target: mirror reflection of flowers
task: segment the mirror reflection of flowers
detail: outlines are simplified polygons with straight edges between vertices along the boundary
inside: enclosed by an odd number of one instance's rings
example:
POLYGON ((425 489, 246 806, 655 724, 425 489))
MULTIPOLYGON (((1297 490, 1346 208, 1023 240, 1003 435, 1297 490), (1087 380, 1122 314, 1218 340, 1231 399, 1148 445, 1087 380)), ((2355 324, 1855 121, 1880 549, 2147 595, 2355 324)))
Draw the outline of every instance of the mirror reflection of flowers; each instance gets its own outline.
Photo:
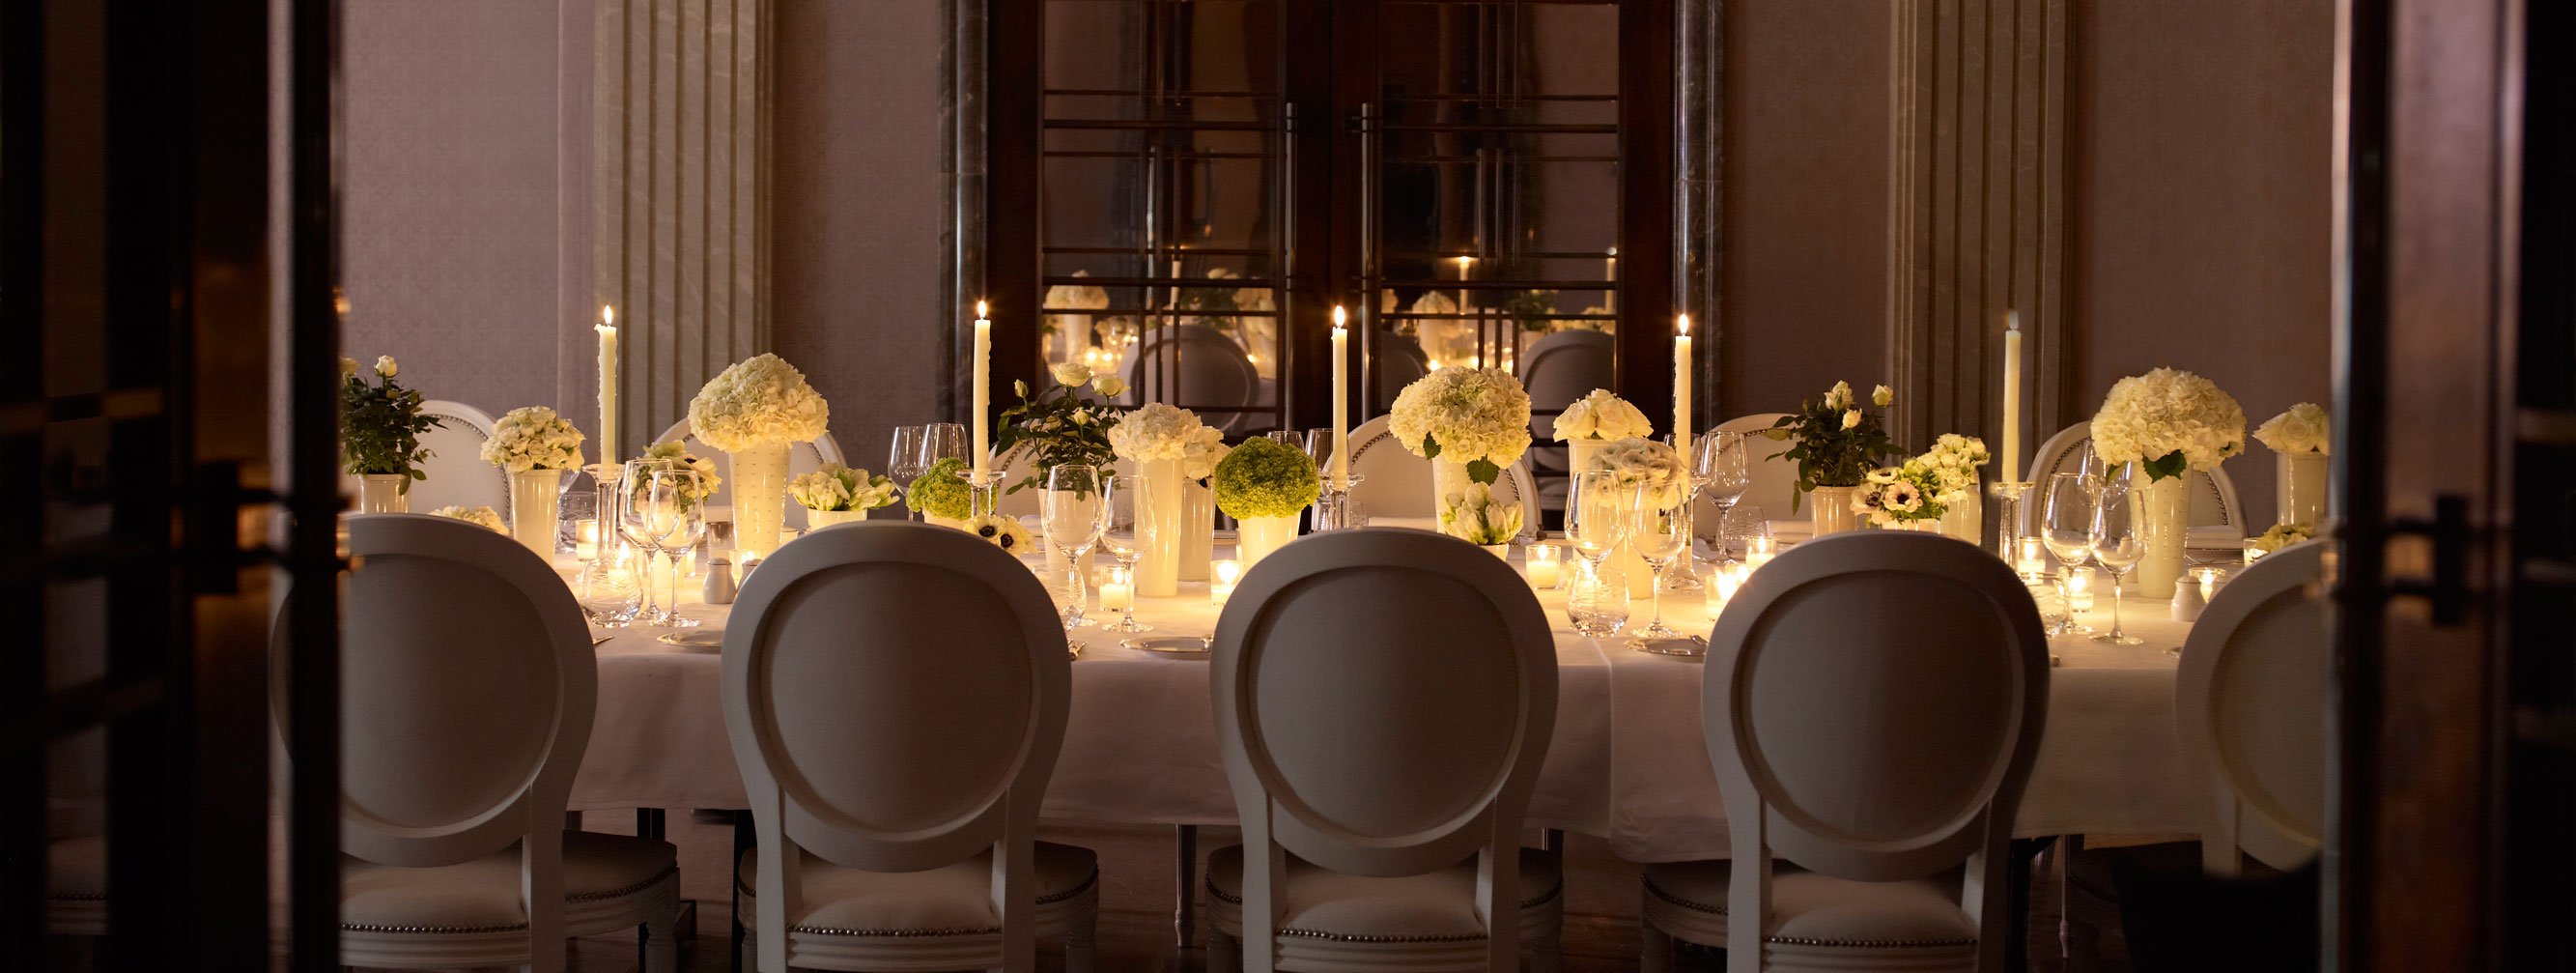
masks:
POLYGON ((1126 389, 1125 383, 1114 375, 1097 374, 1080 362, 1067 362, 1051 366, 1054 383, 1032 395, 1025 381, 1014 385, 1023 402, 1002 412, 993 450, 1008 463, 1026 458, 1032 474, 1009 486, 1007 493, 1042 485, 1043 471, 1059 465, 1107 466, 1115 456, 1109 432, 1129 411, 1112 403, 1126 389))
POLYGON ((1236 447, 1216 464, 1212 484, 1218 509, 1238 520, 1294 516, 1317 500, 1320 490, 1320 476, 1316 462, 1302 450, 1265 438, 1254 438, 1236 447))
MULTIPOLYGON (((680 481, 679 496, 684 505, 694 505, 712 496, 723 482, 712 460, 688 453, 684 441, 667 440, 652 444, 638 460, 644 469, 683 472, 690 474, 680 481)), ((641 481, 634 488, 643 489, 641 481)))
POLYGON ((2267 554, 2286 546, 2315 538, 2315 531, 2310 525, 2299 523, 2280 523, 2273 526, 2250 542, 2257 551, 2267 554))
POLYGON ((391 356, 380 356, 365 375, 355 360, 344 358, 341 362, 341 393, 342 457, 345 471, 353 475, 404 475, 401 491, 407 494, 409 481, 426 477, 418 466, 433 454, 417 442, 421 433, 444 424, 440 418, 423 414, 423 395, 394 381, 399 367, 391 356))
POLYGON ((908 508, 914 512, 948 521, 963 521, 971 515, 972 499, 970 490, 963 478, 968 465, 962 457, 947 457, 938 461, 907 487, 904 499, 908 508))
POLYGON ((1441 530, 1451 536, 1482 546, 1509 544, 1520 535, 1523 524, 1523 511, 1519 505, 1500 502, 1494 498, 1488 485, 1477 483, 1443 497, 1439 518, 1441 530))
POLYGON ((499 533, 508 533, 508 529, 499 514, 489 506, 465 506, 449 505, 430 511, 428 515, 460 520, 482 526, 499 533))
POLYGON ((969 532, 1013 555, 1022 553, 1030 548, 1030 536, 1017 518, 996 514, 988 514, 972 518, 965 527, 969 532))
POLYGON ((1491 485, 1500 477, 1501 468, 1517 461, 1529 445, 1530 399, 1517 377, 1500 368, 1450 368, 1435 371, 1402 389, 1389 414, 1389 430, 1407 450, 1427 459, 1465 461, 1471 481, 1491 485))
MULTIPOLYGON (((1884 430, 1880 416, 1861 406, 1848 382, 1837 382, 1823 397, 1802 403, 1799 411, 1784 417, 1763 434, 1775 441, 1794 441, 1792 447, 1766 458, 1794 460, 1798 468, 1798 493, 1793 495, 1793 510, 1805 494, 1819 487, 1849 487, 1862 485, 1883 459, 1899 451, 1884 430)), ((1874 389, 1869 404, 1883 409, 1893 403, 1893 391, 1881 384, 1874 389)))
POLYGON ((864 469, 854 469, 837 462, 828 462, 817 470, 792 478, 788 485, 790 496, 809 511, 867 511, 891 505, 896 501, 896 486, 890 477, 872 474, 864 469))
POLYGON ((482 445, 479 454, 483 461, 513 473, 541 470, 572 470, 584 465, 580 445, 587 437, 548 406, 530 406, 512 410, 496 421, 492 437, 482 445))
POLYGON ((1613 472, 1620 486, 1640 488, 1644 499, 1660 510, 1672 508, 1685 500, 1690 473, 1675 449, 1661 441, 1642 437, 1627 437, 1610 444, 1594 455, 1590 470, 1613 472))
MULTIPOLYGON (((1049 287, 1043 303, 1042 334, 1051 335, 1058 333, 1058 318, 1091 317, 1095 315, 1068 313, 1097 311, 1109 308, 1109 298, 1104 289, 1093 284, 1059 284, 1049 287)), ((1089 277, 1087 270, 1077 270, 1074 277, 1089 277)))

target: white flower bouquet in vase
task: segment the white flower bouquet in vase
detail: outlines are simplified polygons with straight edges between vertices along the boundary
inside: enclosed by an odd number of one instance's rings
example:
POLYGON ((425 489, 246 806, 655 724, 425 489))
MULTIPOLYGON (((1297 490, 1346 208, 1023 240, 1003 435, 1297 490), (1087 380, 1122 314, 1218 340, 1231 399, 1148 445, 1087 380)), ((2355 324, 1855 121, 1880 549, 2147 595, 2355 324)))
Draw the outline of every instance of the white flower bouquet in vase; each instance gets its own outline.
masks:
POLYGON ((796 368, 773 354, 765 353, 731 366, 703 386, 688 406, 688 418, 693 435, 708 446, 728 452, 733 490, 736 547, 764 553, 776 550, 785 510, 788 449, 793 443, 817 439, 827 431, 829 406, 796 368))
POLYGON ((1432 506, 1437 511, 1448 494, 1463 493, 1470 483, 1492 486, 1500 477, 1502 469, 1517 461, 1529 446, 1530 400, 1518 378, 1500 368, 1445 368, 1414 381, 1399 393, 1389 416, 1390 432, 1407 450, 1432 461, 1432 506))
POLYGON ((1937 531, 1950 508, 1942 499, 1940 476, 1918 456, 1898 466, 1882 467, 1868 474, 1865 483, 1852 494, 1851 511, 1869 526, 1883 529, 1937 531))
POLYGON ((1940 435, 1932 448, 1906 462, 1906 468, 1920 466, 1927 478, 1925 482, 1930 489, 1928 497, 1942 509, 1937 515, 1938 530, 1944 535, 1979 545, 1983 545, 1982 500, 1980 469, 1990 461, 1989 452, 1981 439, 1954 433, 1940 435))
POLYGON ((1652 422, 1635 406, 1604 389, 1595 389, 1584 397, 1568 405, 1553 422, 1553 438, 1568 447, 1568 470, 1592 469, 1592 458, 1612 442, 1629 438, 1652 438, 1652 422))
MULTIPOLYGON (((1652 505, 1655 510, 1670 510, 1689 501, 1690 472, 1675 449, 1660 441, 1642 437, 1630 437, 1611 443, 1594 455, 1589 466, 1578 470, 1612 472, 1621 486, 1637 488, 1641 505, 1652 505)), ((1630 541, 1621 543, 1604 562, 1604 570, 1616 570, 1624 576, 1631 600, 1654 598, 1655 575, 1630 541)))
POLYGON ((511 410, 496 421, 493 434, 480 448, 480 459, 511 474, 509 534, 543 558, 553 555, 558 531, 562 478, 584 464, 580 446, 586 437, 548 406, 532 406, 511 410))
POLYGON ((2111 469, 2135 463, 2145 480, 2132 479, 2137 528, 2143 540, 2144 555, 2137 568, 2140 597, 2170 599, 2182 570, 2188 520, 2187 472, 2213 470, 2243 449, 2245 418, 2239 403, 2209 380, 2189 372, 2163 368, 2116 382, 2090 424, 2092 450, 2111 469))
POLYGON ((2331 421, 2324 409, 2313 403, 2299 403, 2255 429, 2253 437, 2277 453, 2278 473, 2276 484, 2277 523, 2304 525, 2314 529, 2325 517, 2328 467, 2331 445, 2331 421))
POLYGON ((1212 479, 1216 506, 1238 523, 1238 560, 1247 572, 1263 558, 1296 538, 1298 515, 1319 498, 1321 482, 1319 467, 1305 451, 1265 438, 1249 439, 1217 462, 1212 479))
MULTIPOLYGON (((1814 537, 1856 529, 1861 525, 1852 502, 1883 459, 1897 452, 1877 415, 1861 407, 1849 383, 1838 381, 1822 398, 1802 403, 1799 411, 1784 417, 1763 434, 1774 441, 1794 441, 1789 448, 1768 458, 1794 460, 1798 470, 1797 493, 1793 495, 1793 510, 1802 499, 1808 502, 1814 537)), ((1893 403, 1893 391, 1886 385, 1876 386, 1869 403, 1883 409, 1893 403)))
POLYGON ((1490 487, 1484 484, 1470 484, 1461 492, 1445 496, 1437 518, 1442 532, 1479 546, 1499 557, 1508 559, 1510 545, 1521 533, 1525 518, 1520 506, 1501 502, 1494 498, 1490 487))
POLYGON ((868 511, 891 505, 896 500, 896 486, 890 478, 872 474, 864 469, 854 469, 837 462, 831 462, 814 471, 796 477, 788 483, 789 496, 806 510, 809 529, 817 529, 865 519, 868 511))
POLYGON ((1151 403, 1131 411, 1107 432, 1115 455, 1135 463, 1138 486, 1133 499, 1142 550, 1134 571, 1134 595, 1145 597, 1169 597, 1177 595, 1186 543, 1184 534, 1212 529, 1212 516, 1194 529, 1188 521, 1187 483, 1206 477, 1225 453, 1220 431, 1203 423, 1191 411, 1162 403, 1151 403))
POLYGON ((500 515, 488 506, 473 506, 449 505, 429 511, 429 515, 459 520, 478 525, 499 533, 510 534, 508 526, 500 515))

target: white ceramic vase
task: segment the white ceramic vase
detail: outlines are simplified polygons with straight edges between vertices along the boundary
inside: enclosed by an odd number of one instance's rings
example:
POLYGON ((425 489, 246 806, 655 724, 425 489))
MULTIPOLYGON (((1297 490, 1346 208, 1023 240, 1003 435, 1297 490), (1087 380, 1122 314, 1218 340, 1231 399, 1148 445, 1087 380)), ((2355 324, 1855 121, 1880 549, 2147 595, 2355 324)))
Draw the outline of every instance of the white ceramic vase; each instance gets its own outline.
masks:
POLYGON ((1435 521, 1446 503, 1445 498, 1452 493, 1461 493, 1474 482, 1468 470, 1468 464, 1464 461, 1454 461, 1444 457, 1432 459, 1431 506, 1435 521))
POLYGON ((560 488, 565 471, 552 469, 532 469, 511 474, 510 511, 509 519, 512 536, 543 559, 550 559, 554 553, 559 528, 560 488))
POLYGON ((932 525, 961 530, 966 528, 966 520, 959 518, 948 518, 924 513, 923 518, 924 522, 932 525))
POLYGON ((1803 500, 1809 507, 1813 537, 1822 537, 1831 534, 1859 529, 1861 522, 1858 515, 1852 510, 1851 503, 1860 486, 1816 486, 1803 500))
POLYGON ((2329 459, 2322 453, 2302 452, 2277 454, 2276 506, 2278 523, 2304 525, 2315 528, 2325 517, 2329 459))
POLYGON ((1973 486, 1968 496, 1948 507, 1943 515, 1937 522, 1940 533, 1981 547, 1984 543, 1982 522, 1983 506, 1983 495, 1973 486))
POLYGON ((1145 461, 1138 463, 1136 514, 1138 522, 1140 556, 1134 568, 1134 594, 1139 597, 1171 597, 1177 594, 1184 540, 1185 517, 1188 501, 1178 459, 1145 461))
POLYGON ((789 446, 786 442, 749 447, 729 452, 729 488, 735 527, 734 543, 737 549, 768 553, 778 549, 784 517, 789 446))
POLYGON ((815 510, 808 507, 806 514, 808 533, 828 527, 865 520, 869 512, 862 510, 815 510))
POLYGON ((2188 524, 2188 496, 2184 475, 2150 481, 2136 488, 2133 496, 2135 524, 2144 549, 2131 590, 2138 597, 2170 600, 2183 570, 2188 524))
POLYGON ((408 513, 407 486, 410 481, 407 476, 400 474, 362 474, 359 479, 358 513, 408 513))
POLYGON ((1211 488, 1202 480, 1187 480, 1183 486, 1184 500, 1182 545, 1179 580, 1197 582, 1209 580, 1213 555, 1215 507, 1211 488))
POLYGON ((1284 516, 1247 518, 1238 520, 1238 537, 1237 558, 1247 573, 1263 558, 1297 538, 1298 517, 1292 514, 1284 516))

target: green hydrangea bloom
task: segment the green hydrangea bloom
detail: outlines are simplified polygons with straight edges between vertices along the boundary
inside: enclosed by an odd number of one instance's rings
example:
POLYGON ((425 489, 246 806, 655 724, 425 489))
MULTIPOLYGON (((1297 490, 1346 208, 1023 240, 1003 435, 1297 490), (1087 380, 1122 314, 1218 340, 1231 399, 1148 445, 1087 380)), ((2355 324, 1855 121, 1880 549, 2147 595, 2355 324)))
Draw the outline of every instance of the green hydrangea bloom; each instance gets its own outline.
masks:
POLYGON ((905 502, 912 511, 929 516, 962 521, 970 516, 972 504, 970 491, 963 478, 966 463, 963 459, 952 457, 942 459, 912 483, 907 491, 905 502))
POLYGON ((1264 437, 1245 441, 1216 465, 1212 479, 1216 502, 1224 513, 1238 519, 1292 516, 1313 503, 1318 497, 1321 482, 1316 462, 1303 451, 1264 437))

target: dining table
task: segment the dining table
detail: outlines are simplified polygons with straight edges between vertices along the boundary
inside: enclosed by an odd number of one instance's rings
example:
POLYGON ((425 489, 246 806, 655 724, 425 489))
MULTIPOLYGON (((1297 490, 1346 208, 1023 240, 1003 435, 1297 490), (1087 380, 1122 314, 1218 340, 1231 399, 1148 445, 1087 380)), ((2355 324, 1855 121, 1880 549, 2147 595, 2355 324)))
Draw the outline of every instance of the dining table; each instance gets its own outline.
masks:
MULTIPOLYGON (((1644 864, 1728 857, 1727 816, 1701 725, 1704 660, 1638 651, 1628 635, 1591 636, 1574 631, 1563 590, 1536 590, 1554 636, 1559 678, 1553 736, 1527 813, 1528 826, 1596 836, 1621 858, 1644 864)), ((1136 647, 1141 638, 1192 640, 1212 634, 1221 609, 1204 583, 1184 583, 1177 597, 1136 599, 1135 617, 1154 629, 1140 636, 1104 628, 1116 615, 1092 607, 1088 625, 1071 629, 1071 703, 1061 751, 1043 803, 1042 818, 1065 821, 1181 825, 1233 825, 1238 815, 1216 742, 1207 654, 1136 647)), ((2051 638, 2052 665, 2042 740, 2013 827, 2015 836, 2185 834, 2199 831, 2176 733, 2174 694, 2178 650, 2189 630, 2163 602, 2132 598, 2121 602, 2124 628, 2145 643, 2113 646, 2073 633, 2051 638)), ((748 805, 723 718, 720 647, 670 644, 670 628, 636 624, 598 631, 596 721, 569 803, 573 811, 643 808, 740 809, 748 805)), ((1671 627, 1706 636, 1714 615, 1702 593, 1666 593, 1661 611, 1671 627)), ((684 579, 676 613, 699 622, 697 641, 727 624, 731 608, 696 599, 684 579)), ((2075 621, 2107 630, 2110 597, 2075 621)), ((1648 605, 1632 605, 1632 625, 1642 624, 1648 605)))

